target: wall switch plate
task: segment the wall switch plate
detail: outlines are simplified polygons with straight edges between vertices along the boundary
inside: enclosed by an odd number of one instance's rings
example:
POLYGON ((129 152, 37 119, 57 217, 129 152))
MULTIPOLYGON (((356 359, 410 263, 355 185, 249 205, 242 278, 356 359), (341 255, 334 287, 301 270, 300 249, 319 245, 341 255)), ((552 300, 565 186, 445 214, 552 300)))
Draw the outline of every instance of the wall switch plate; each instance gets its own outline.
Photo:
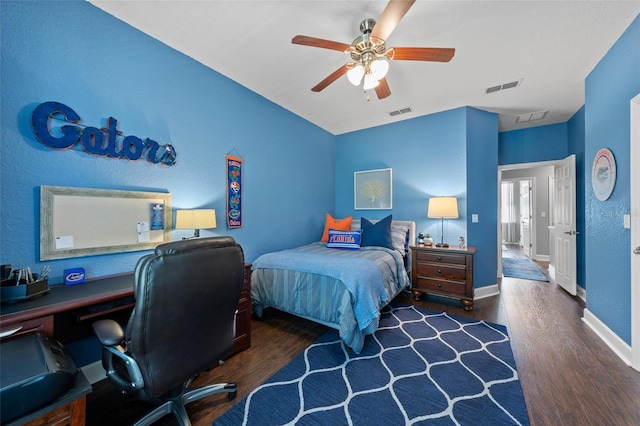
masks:
POLYGON ((472 214, 472 223, 478 223, 479 219, 478 218, 478 214, 472 214))
POLYGON ((623 226, 625 229, 629 229, 631 228, 630 221, 630 216, 629 214, 625 214, 623 217, 623 226))
POLYGON ((546 212, 540 212, 540 216, 543 218, 547 217, 546 216, 546 212))

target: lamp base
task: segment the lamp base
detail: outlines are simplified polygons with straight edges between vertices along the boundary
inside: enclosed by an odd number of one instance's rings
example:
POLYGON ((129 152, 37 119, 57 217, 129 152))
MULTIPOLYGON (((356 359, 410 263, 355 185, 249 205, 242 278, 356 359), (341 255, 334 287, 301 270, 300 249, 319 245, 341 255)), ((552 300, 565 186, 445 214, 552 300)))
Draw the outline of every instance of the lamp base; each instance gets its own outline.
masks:
POLYGON ((446 243, 438 243, 437 242, 436 247, 447 248, 450 246, 446 243))

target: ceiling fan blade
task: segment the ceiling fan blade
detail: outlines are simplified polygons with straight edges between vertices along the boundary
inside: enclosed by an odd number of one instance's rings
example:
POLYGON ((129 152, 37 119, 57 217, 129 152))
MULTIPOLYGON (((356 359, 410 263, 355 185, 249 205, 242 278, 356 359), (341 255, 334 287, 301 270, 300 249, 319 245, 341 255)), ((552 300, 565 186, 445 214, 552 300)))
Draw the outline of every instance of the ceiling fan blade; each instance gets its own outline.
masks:
POLYGON ((452 59, 455 53, 455 48, 424 48, 402 47, 396 47, 389 50, 386 55, 389 59, 396 60, 408 60, 425 61, 448 62, 452 59))
POLYGON ((391 94, 386 78, 382 78, 384 79, 379 80, 379 85, 375 87, 375 91, 377 95, 378 99, 383 99, 387 97, 391 94))
POLYGON ((347 65, 343 65, 311 89, 314 92, 320 92, 332 83, 345 74, 348 70, 347 65))
POLYGON ((338 51, 343 52, 349 48, 350 48, 350 44, 343 43, 312 37, 301 35, 297 35, 292 39, 292 43, 302 45, 321 48, 329 49, 338 51))
POLYGON ((372 31, 371 35, 385 41, 396 27, 400 21, 415 2, 415 0, 390 0, 372 31))

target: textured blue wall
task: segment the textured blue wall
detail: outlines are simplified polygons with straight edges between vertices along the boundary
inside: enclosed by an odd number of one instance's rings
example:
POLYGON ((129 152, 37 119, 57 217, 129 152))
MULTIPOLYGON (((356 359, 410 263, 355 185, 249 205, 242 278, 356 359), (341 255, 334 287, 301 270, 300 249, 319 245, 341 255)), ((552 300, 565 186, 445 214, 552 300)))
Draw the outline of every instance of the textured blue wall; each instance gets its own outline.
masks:
POLYGON ((474 281, 480 283, 492 284, 496 282, 497 268, 497 250, 501 249, 497 237, 498 179, 497 175, 498 159, 498 118, 496 114, 475 109, 467 108, 467 143, 466 147, 467 157, 467 232, 469 244, 478 247, 474 261, 474 281), (472 214, 478 214, 478 223, 472 223, 472 214))
POLYGON ((630 100, 640 92, 640 16, 638 16, 626 31, 587 77, 585 91, 585 181, 587 185, 585 192, 586 221, 585 226, 587 298, 587 308, 627 343, 631 344, 631 314, 630 229, 623 229, 623 215, 630 213, 630 100), (607 148, 611 150, 616 160, 617 177, 614 190, 610 198, 604 202, 596 199, 591 188, 591 162, 600 148, 607 148))
POLYGON ((352 215, 356 218, 362 217, 379 219, 391 214, 398 220, 415 220, 418 232, 429 233, 440 239, 440 221, 427 218, 428 199, 432 196, 450 195, 459 197, 460 220, 448 220, 445 228, 446 242, 457 245, 459 235, 466 235, 466 201, 465 108, 424 116, 387 125, 344 134, 337 136, 335 182, 336 204, 335 211, 340 217, 352 215), (354 210, 353 172, 389 167, 393 169, 393 210, 354 210))
POLYGON ((525 129, 502 132, 499 135, 499 153, 498 164, 503 165, 546 161, 563 159, 569 155, 567 144, 567 122, 557 124, 535 127, 525 129))
MULTIPOLYGON (((324 225, 324 214, 334 208, 334 136, 85 2, 1 2, 1 8, 1 189, 1 229, 0 262, 39 270, 39 186, 48 185, 170 192, 174 209, 206 207, 216 208, 219 228, 202 231, 202 235, 230 235, 243 245, 247 261, 251 261, 264 252, 307 243, 315 239, 324 225), (77 150, 56 151, 44 146, 35 139, 30 127, 30 116, 35 106, 46 101, 59 101, 74 109, 81 116, 83 125, 103 127, 108 116, 116 117, 123 133, 173 144, 178 154, 176 165, 171 167, 92 156, 77 150), (244 228, 227 230, 225 220, 225 155, 231 151, 244 158, 243 191, 244 228)), ((50 261, 52 282, 61 282, 63 268, 85 266, 89 278, 133 270, 136 261, 144 252, 50 261)), ((172 238, 179 239, 191 231, 173 231, 172 238)))
POLYGON ((335 211, 339 217, 352 216, 356 218, 380 219, 390 214, 397 220, 416 220, 418 232, 430 233, 437 241, 441 237, 440 222, 426 217, 429 196, 453 195, 458 197, 460 219, 445 221, 445 242, 457 246, 460 236, 465 236, 469 246, 476 246, 481 262, 475 261, 474 287, 481 287, 496 283, 497 217, 497 118, 494 114, 464 107, 452 110, 337 136, 336 155, 336 202, 335 211), (354 210, 353 172, 389 167, 393 169, 393 210, 354 210), (475 226, 473 231, 469 231, 470 211, 480 214, 481 222, 475 226), (469 155, 477 155, 481 150, 484 162, 471 161, 469 155), (474 181, 474 190, 479 190, 479 194, 469 195, 467 185, 474 181), (484 197, 494 200, 493 205, 487 207, 481 202, 484 197))

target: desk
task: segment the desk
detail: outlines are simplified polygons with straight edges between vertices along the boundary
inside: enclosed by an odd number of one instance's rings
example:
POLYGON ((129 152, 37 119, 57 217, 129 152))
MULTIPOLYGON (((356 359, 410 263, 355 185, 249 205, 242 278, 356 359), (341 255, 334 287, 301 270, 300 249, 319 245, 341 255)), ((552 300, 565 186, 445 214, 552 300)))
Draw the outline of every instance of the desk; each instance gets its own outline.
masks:
POLYGON ((11 336, 15 337, 34 332, 42 332, 50 336, 54 336, 54 324, 53 315, 98 304, 116 300, 133 295, 133 273, 128 273, 89 280, 84 283, 71 286, 59 285, 51 286, 48 293, 30 300, 8 304, 3 304, 0 310, 0 332, 4 333, 18 329, 11 336))
MULTIPOLYGON (((133 273, 127 273, 88 280, 84 283, 69 286, 61 285, 51 286, 48 293, 30 300, 9 304, 3 304, 0 308, 0 333, 6 333, 16 330, 10 337, 15 337, 30 333, 39 332, 55 337, 54 330, 54 315, 82 309, 95 305, 116 301, 133 295, 133 273)), ((238 316, 236 322, 236 337, 234 341, 233 354, 250 347, 251 307, 251 264, 244 264, 244 281, 241 295, 238 305, 238 316)), ((85 319, 119 310, 131 308, 134 304, 124 304, 109 310, 101 310, 98 314, 86 316, 85 319)))

